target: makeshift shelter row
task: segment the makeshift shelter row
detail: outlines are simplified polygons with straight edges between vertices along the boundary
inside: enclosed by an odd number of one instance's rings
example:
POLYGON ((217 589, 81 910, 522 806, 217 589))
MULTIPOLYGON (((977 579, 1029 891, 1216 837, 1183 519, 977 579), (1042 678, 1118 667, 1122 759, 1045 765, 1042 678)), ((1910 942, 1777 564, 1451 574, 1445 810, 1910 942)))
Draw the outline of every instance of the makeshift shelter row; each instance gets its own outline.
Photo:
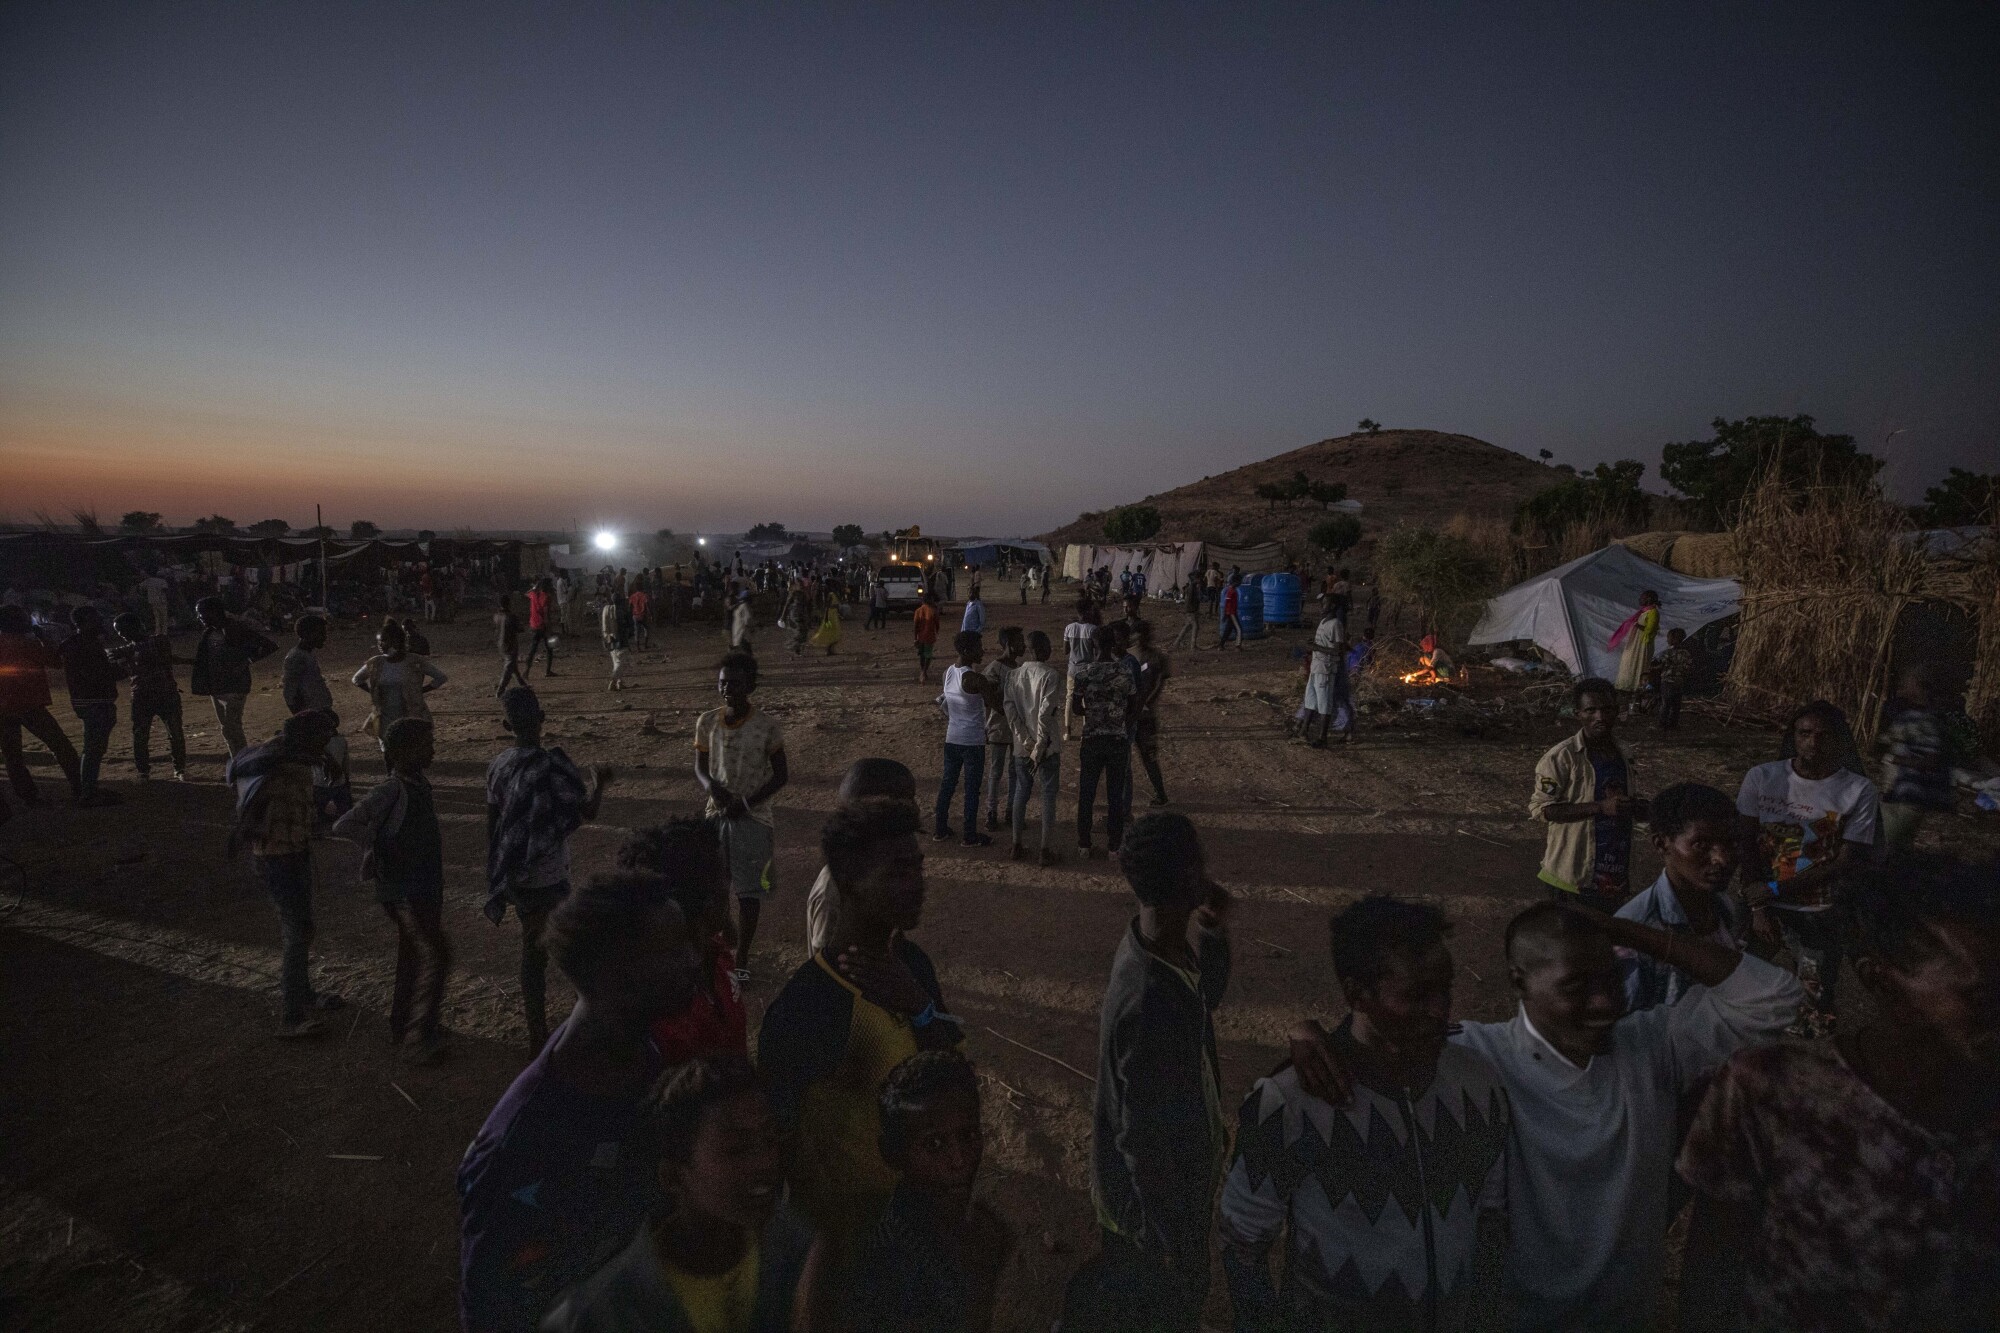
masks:
POLYGON ((1149 589, 1161 594, 1180 585, 1206 563, 1225 570, 1238 569, 1247 574, 1272 572, 1283 569, 1288 561, 1284 547, 1274 542, 1245 547, 1228 547, 1196 541, 1098 545, 1078 542, 1064 548, 1060 571, 1066 579, 1081 580, 1097 569, 1108 567, 1114 579, 1127 570, 1144 573, 1149 589))
POLYGON ((516 576, 536 572, 537 562, 521 540, 443 538, 343 540, 302 537, 248 537, 225 534, 129 534, 101 537, 59 532, 0 533, 0 584, 63 587, 84 583, 129 586, 153 563, 196 564, 211 560, 234 566, 280 568, 318 563, 323 557, 330 574, 358 574, 409 561, 439 562, 488 557, 517 561, 516 576))
POLYGON ((997 564, 1002 556, 1015 563, 1048 565, 1052 563, 1050 548, 1045 544, 1031 539, 974 537, 958 541, 953 548, 966 566, 983 567, 997 564))

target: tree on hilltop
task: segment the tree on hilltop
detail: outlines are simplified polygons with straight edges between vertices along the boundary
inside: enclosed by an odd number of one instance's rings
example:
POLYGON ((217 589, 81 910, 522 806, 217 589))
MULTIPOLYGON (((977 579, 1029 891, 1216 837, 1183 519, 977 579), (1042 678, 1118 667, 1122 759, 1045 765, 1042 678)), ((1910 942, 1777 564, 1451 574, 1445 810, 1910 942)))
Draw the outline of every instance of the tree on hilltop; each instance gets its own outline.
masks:
POLYGON ((1774 468, 1787 488, 1799 491, 1812 484, 1854 485, 1870 483, 1883 465, 1882 461, 1856 448, 1853 436, 1817 432, 1812 415, 1791 417, 1750 417, 1735 422, 1714 418, 1712 439, 1665 444, 1662 450, 1661 478, 1695 506, 1706 519, 1723 523, 1731 521, 1743 500, 1769 470, 1774 468))
POLYGON ((1291 505, 1301 500, 1309 500, 1322 506, 1329 505, 1346 498, 1347 488, 1344 483, 1311 481, 1303 470, 1298 470, 1289 478, 1274 482, 1257 484, 1253 489, 1254 495, 1267 501, 1273 509, 1279 504, 1291 505))
POLYGON ((1357 424, 1357 429, 1371 435, 1379 433, 1382 428, 1381 424, 1370 418, 1363 418, 1357 424))

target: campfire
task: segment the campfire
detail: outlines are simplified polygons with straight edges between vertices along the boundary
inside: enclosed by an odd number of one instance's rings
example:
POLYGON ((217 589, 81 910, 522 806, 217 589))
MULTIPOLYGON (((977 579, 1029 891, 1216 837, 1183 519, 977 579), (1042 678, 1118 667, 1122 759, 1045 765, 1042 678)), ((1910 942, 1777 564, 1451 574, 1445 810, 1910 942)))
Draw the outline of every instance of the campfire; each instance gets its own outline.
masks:
POLYGON ((1400 678, 1403 683, 1410 685, 1434 685, 1444 683, 1444 679, 1433 668, 1432 659, 1427 655, 1420 658, 1420 664, 1417 670, 1403 674, 1400 678))

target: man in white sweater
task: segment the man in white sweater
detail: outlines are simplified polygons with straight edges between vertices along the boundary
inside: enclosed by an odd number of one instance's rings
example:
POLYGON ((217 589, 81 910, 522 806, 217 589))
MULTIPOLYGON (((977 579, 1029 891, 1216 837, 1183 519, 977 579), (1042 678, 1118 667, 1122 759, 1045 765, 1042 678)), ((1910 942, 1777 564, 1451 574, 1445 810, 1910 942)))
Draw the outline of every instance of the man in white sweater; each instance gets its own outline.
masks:
POLYGON ((1046 633, 1037 629, 1027 636, 1028 656, 1008 675, 1004 696, 1004 714, 1011 732, 1014 779, 1011 788, 1011 858, 1018 861, 1025 857, 1024 825, 1031 788, 1038 788, 1041 800, 1040 865, 1059 865, 1062 855, 1051 845, 1056 823, 1056 803, 1060 781, 1062 717, 1065 684, 1063 674, 1051 664, 1052 645, 1046 633))
MULTIPOLYGON (((1803 991, 1790 973, 1714 940, 1669 932, 1565 903, 1542 903, 1517 914, 1505 933, 1509 975, 1520 999, 1515 1016, 1505 1023, 1466 1023, 1452 1039, 1484 1056, 1500 1073, 1513 1115, 1505 1191, 1509 1230, 1505 1285, 1517 1330, 1642 1330, 1651 1328, 1662 1285, 1680 1099, 1739 1049, 1776 1040, 1797 1013, 1803 991), (1647 955, 1687 972, 1696 983, 1675 1003, 1628 1014, 1618 946, 1647 955)), ((1294 1033, 1293 1053, 1304 1087, 1340 1104, 1351 1081, 1311 1024, 1294 1033)))

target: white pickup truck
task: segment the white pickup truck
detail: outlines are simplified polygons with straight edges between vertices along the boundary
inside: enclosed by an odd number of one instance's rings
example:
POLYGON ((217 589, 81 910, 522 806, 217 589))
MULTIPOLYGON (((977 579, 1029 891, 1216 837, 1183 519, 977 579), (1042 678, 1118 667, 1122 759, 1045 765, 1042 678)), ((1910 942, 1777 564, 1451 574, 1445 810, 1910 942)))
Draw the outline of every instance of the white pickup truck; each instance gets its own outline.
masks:
POLYGON ((888 610, 909 613, 920 604, 926 585, 926 574, 922 566, 905 563, 894 563, 883 566, 876 574, 887 595, 888 610))

